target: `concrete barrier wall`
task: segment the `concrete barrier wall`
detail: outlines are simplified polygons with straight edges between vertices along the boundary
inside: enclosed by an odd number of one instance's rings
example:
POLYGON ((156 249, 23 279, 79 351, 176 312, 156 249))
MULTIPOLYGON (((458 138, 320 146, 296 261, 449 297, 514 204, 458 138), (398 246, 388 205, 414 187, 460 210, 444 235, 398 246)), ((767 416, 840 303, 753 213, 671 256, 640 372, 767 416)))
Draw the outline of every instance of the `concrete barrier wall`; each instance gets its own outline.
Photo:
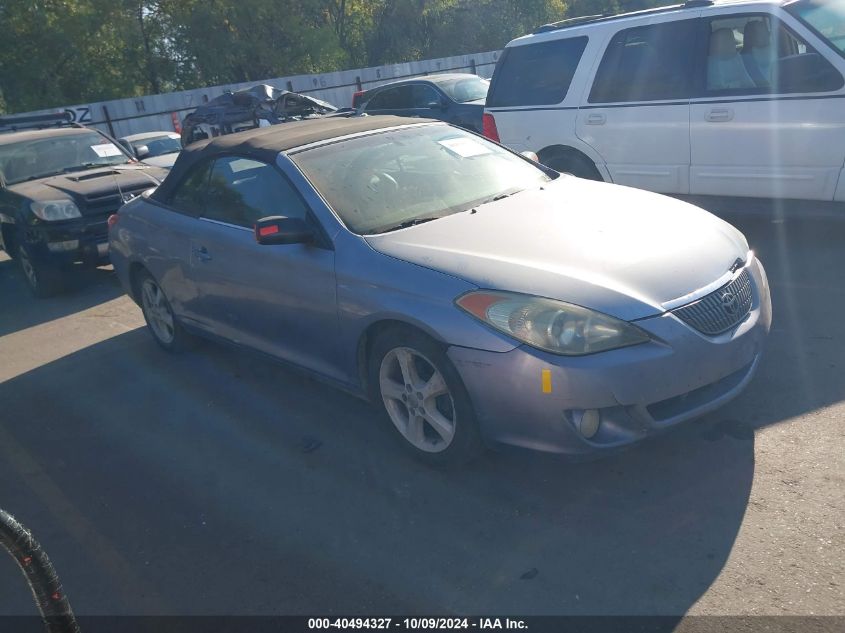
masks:
POLYGON ((185 91, 54 108, 26 114, 38 114, 69 111, 78 122, 101 129, 118 137, 141 132, 175 129, 174 119, 179 122, 199 105, 220 95, 229 90, 234 91, 261 83, 266 83, 278 88, 311 95, 340 107, 350 107, 354 92, 360 89, 368 89, 393 80, 442 72, 471 72, 487 78, 491 78, 500 50, 481 53, 312 75, 301 75, 189 90, 185 91))

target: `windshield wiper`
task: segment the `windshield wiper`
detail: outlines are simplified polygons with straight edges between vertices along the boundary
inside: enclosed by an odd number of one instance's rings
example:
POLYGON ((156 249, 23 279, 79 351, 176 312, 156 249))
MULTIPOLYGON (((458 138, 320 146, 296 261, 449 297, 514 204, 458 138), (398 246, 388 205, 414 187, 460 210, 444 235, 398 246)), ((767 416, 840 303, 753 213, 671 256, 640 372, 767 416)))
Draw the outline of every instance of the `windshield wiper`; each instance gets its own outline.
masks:
POLYGON ((370 233, 372 235, 385 233, 425 223, 438 219, 443 216, 434 216, 436 217, 417 218, 411 219, 389 227, 370 233))

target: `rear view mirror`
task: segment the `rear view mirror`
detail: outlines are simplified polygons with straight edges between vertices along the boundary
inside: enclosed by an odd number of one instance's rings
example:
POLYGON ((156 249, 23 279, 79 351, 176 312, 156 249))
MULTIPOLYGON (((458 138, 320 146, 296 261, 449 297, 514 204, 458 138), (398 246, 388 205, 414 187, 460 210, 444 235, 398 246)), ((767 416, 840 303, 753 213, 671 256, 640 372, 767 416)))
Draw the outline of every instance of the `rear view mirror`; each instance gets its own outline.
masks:
POLYGON ((282 216, 270 216, 258 220, 255 225, 255 236, 258 243, 264 245, 275 245, 305 243, 311 243, 314 238, 314 232, 308 224, 301 218, 290 218, 282 216))

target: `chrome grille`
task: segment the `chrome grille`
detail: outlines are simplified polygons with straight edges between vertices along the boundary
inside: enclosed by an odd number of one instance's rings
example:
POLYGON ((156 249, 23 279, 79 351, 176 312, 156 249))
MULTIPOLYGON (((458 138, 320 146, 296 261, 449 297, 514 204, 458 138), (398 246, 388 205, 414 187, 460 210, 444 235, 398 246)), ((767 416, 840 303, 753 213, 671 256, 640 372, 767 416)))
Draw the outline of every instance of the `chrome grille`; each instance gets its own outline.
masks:
POLYGON ((752 300, 752 286, 749 272, 745 269, 738 277, 719 289, 692 303, 673 310, 672 313, 690 326, 704 334, 711 335, 716 335, 731 329, 745 318, 751 308, 752 300))

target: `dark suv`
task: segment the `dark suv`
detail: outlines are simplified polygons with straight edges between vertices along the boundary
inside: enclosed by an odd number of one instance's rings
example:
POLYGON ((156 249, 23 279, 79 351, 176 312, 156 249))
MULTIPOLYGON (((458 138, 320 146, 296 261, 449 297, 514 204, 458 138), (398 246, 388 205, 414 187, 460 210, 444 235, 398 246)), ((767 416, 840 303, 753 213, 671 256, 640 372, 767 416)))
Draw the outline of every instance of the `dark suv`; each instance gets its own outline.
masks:
POLYGON ((28 285, 37 297, 49 296, 62 288, 62 275, 76 264, 95 266, 108 263, 107 218, 125 202, 160 183, 167 171, 140 164, 108 136, 96 130, 70 123, 60 115, 0 118, 0 247, 18 262, 28 285))

